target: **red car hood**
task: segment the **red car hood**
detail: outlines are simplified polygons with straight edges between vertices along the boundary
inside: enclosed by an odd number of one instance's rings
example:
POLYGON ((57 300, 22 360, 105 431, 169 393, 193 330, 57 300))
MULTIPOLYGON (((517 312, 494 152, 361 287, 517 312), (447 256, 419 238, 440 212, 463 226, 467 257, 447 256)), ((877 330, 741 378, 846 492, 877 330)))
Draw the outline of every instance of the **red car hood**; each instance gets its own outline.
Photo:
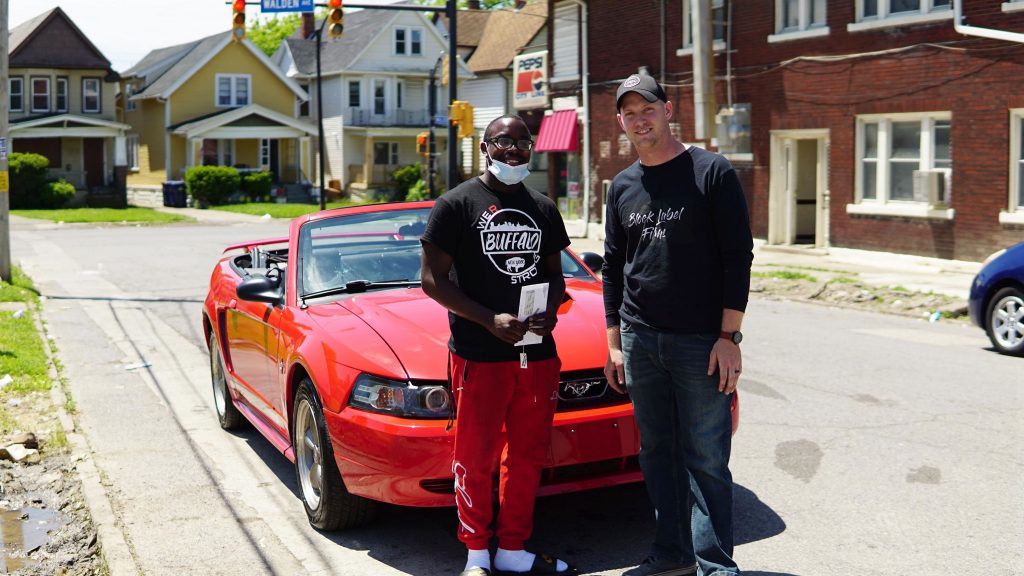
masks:
MULTIPOLYGON (((392 352, 404 368, 409 378, 425 380, 445 380, 447 376, 447 357, 450 332, 446 310, 427 296, 418 288, 369 292, 339 301, 328 306, 337 306, 339 315, 346 316, 350 313, 360 318, 380 336, 382 341, 392 352)), ((600 284, 567 279, 566 301, 559 310, 559 321, 554 333, 563 371, 602 368, 606 357, 606 334, 600 284)), ((381 342, 366 342, 362 345, 354 345, 350 342, 339 348, 378 350, 381 342)), ((328 328, 333 322, 325 318, 320 318, 329 338, 333 338, 333 331, 328 328)))

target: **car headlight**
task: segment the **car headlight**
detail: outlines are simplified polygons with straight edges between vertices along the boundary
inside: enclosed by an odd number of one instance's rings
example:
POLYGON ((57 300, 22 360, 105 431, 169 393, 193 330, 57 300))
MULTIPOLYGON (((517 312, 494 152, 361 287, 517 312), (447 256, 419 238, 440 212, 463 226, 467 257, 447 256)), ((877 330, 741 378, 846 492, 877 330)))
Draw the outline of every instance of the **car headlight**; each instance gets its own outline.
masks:
POLYGON ((452 403, 450 392, 444 386, 416 386, 411 383, 395 381, 364 373, 357 378, 349 400, 349 405, 358 409, 412 418, 446 419, 451 415, 452 403))

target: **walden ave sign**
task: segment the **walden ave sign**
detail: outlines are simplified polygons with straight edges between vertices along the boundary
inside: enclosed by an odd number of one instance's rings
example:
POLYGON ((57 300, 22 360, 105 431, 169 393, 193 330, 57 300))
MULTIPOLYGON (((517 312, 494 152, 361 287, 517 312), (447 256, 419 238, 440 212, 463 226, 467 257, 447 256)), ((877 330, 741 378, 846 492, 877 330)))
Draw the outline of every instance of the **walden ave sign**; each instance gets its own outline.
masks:
POLYGON ((314 0, 262 0, 261 12, 312 12, 314 9, 314 0))

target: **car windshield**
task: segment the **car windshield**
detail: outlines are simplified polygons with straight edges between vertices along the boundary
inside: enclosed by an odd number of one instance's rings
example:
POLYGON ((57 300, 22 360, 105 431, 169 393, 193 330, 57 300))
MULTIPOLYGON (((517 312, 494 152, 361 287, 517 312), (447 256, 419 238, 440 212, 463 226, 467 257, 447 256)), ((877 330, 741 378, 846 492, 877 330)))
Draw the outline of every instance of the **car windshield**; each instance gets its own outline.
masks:
MULTIPOLYGON (((381 287, 396 287, 396 282, 407 281, 415 283, 421 279, 421 249, 420 238, 425 229, 430 210, 426 208, 391 210, 342 216, 311 222, 302 227, 299 240, 299 260, 301 268, 301 294, 306 295, 343 291, 349 283, 360 282, 358 292, 367 289, 366 283, 389 283, 381 287)), ((589 278, 587 271, 564 250, 560 258, 565 277, 589 278)))

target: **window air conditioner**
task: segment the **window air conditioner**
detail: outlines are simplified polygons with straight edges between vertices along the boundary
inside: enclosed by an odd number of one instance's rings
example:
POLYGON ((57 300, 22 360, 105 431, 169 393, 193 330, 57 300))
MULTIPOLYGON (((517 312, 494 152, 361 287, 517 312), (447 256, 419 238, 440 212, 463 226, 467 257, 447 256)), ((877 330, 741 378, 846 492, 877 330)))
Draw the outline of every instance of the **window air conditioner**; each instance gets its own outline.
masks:
POLYGON ((948 208, 951 175, 951 171, 943 169, 935 169, 931 170, 915 170, 913 173, 914 201, 925 203, 931 208, 948 208))

